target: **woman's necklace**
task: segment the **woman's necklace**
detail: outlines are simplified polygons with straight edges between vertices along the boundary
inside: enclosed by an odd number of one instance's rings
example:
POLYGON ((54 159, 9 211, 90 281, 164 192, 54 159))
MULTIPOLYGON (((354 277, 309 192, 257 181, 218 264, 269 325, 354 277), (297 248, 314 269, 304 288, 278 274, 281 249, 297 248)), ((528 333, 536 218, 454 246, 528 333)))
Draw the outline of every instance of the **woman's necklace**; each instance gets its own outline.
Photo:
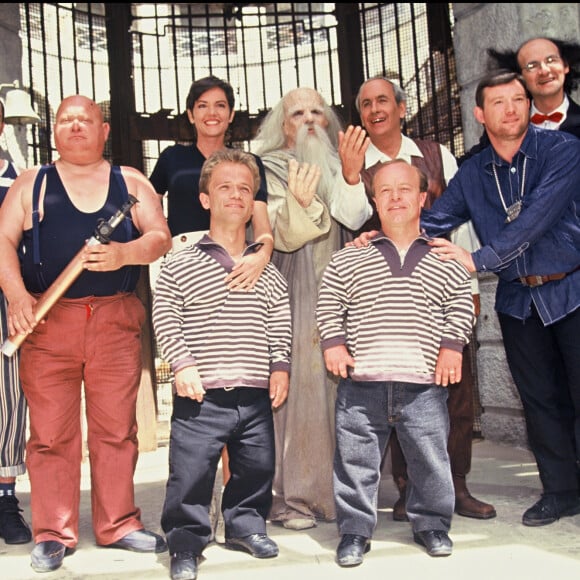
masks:
POLYGON ((506 206, 500 185, 495 165, 492 161, 492 168, 500 200, 507 216, 505 223, 509 223, 515 220, 519 216, 522 206, 524 193, 527 157, 524 156, 521 185, 519 199, 514 203, 508 207, 506 206))

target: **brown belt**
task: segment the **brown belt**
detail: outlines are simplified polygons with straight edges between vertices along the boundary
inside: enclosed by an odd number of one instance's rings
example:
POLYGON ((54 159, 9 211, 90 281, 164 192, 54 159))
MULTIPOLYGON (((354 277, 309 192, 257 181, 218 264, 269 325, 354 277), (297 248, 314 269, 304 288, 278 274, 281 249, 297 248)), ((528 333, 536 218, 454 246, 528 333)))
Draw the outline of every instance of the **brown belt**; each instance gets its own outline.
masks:
POLYGON ((559 273, 540 276, 536 275, 531 275, 524 277, 519 278, 520 283, 526 286, 532 287, 536 287, 544 284, 551 281, 555 281, 564 279, 568 275, 580 269, 580 266, 570 272, 564 273, 559 273))

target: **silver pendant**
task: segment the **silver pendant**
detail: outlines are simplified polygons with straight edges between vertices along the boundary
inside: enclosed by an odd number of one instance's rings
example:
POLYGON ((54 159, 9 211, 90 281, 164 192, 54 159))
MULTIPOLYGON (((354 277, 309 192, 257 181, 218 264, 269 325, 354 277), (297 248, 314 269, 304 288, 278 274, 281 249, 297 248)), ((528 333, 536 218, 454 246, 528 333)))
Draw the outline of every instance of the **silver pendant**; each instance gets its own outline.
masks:
POLYGON ((509 223, 515 220, 519 216, 522 206, 522 201, 520 200, 510 206, 506 209, 507 217, 504 223, 509 223))

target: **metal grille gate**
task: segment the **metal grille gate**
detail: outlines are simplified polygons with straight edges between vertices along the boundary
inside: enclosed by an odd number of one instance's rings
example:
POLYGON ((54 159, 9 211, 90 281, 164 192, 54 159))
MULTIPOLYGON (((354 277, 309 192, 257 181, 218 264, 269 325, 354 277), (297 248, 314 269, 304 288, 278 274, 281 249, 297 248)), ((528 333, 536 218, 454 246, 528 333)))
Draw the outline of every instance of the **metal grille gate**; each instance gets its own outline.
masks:
MULTIPOLYGON (((435 3, 268 3, 196 4, 20 3, 23 62, 22 78, 43 121, 27 130, 27 165, 51 162, 56 155, 51 133, 56 109, 63 97, 80 92, 99 102, 113 128, 105 155, 113 163, 133 165, 149 175, 161 150, 172 143, 192 141, 192 132, 184 112, 186 95, 193 80, 211 74, 229 80, 236 91, 236 115, 230 137, 231 143, 248 149, 261 119, 285 92, 300 85, 318 89, 346 122, 360 122, 352 101, 361 83, 368 77, 380 74, 395 79, 406 91, 408 98, 404 131, 410 136, 433 139, 446 145, 456 156, 464 153, 460 106, 453 53, 451 4, 435 3)), ((160 384, 167 380, 167 367, 158 359, 157 373, 160 384)))
POLYGON ((237 91, 236 115, 231 141, 248 147, 262 116, 286 91, 299 85, 317 88, 346 121, 358 121, 352 102, 360 83, 367 77, 382 73, 399 81, 409 96, 405 131, 412 136, 437 139, 458 155, 463 152, 459 98, 451 40, 452 20, 449 4, 405 3, 342 4, 322 3, 220 4, 100 4, 21 3, 21 36, 23 40, 23 84, 29 88, 43 121, 29 135, 28 165, 54 159, 51 131, 55 109, 65 96, 79 92, 95 99, 111 117, 112 133, 108 154, 116 162, 137 165, 148 175, 161 149, 171 142, 191 140, 191 132, 183 112, 185 97, 193 79, 212 74, 228 79, 237 91))

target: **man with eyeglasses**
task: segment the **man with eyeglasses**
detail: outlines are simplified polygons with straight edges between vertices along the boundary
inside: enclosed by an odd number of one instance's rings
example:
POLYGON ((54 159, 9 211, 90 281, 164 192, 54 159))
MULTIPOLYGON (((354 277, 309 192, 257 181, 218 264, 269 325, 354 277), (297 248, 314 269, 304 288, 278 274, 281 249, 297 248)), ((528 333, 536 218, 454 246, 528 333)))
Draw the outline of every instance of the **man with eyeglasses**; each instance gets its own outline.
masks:
POLYGON ((570 93, 577 87, 580 80, 580 44, 544 37, 526 40, 515 53, 502 53, 492 50, 488 51, 491 57, 503 68, 509 68, 520 72, 523 76, 528 90, 532 97, 530 116, 531 122, 545 129, 562 130, 580 137, 580 106, 570 98, 570 93))
MULTIPOLYGON (((492 49, 487 50, 490 59, 490 69, 503 69, 521 73, 531 98, 530 122, 544 129, 565 131, 580 138, 580 105, 573 100, 570 95, 580 84, 580 44, 555 38, 537 37, 525 41, 517 50, 499 51, 492 49)), ((457 160, 459 164, 488 146, 489 141, 485 130, 478 143, 457 160)))

